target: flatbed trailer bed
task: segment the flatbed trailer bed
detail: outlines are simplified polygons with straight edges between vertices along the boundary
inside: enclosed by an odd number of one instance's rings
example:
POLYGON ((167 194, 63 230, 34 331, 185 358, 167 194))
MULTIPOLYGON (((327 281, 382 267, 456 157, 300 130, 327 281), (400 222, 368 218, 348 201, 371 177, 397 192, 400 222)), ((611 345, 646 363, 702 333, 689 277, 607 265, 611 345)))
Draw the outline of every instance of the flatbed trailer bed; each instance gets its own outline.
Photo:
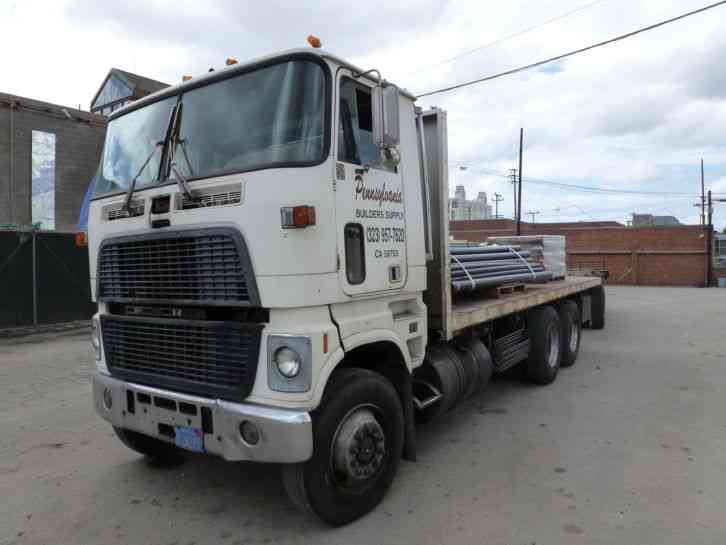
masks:
POLYGON ((556 301, 575 294, 584 292, 602 284, 601 279, 589 277, 568 277, 562 280, 552 281, 541 284, 527 284, 524 291, 505 294, 496 299, 488 299, 473 297, 462 298, 452 303, 451 316, 449 327, 452 336, 470 327, 544 304, 556 301))

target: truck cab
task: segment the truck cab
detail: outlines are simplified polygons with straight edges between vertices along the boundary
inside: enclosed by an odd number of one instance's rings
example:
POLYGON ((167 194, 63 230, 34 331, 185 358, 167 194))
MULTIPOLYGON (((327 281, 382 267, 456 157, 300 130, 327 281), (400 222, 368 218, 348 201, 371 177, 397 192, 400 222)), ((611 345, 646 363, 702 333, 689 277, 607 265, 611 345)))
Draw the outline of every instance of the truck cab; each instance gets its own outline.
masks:
MULTIPOLYGON (((383 81, 376 72, 366 72, 318 49, 295 50, 219 70, 143 98, 111 116, 89 217, 89 249, 92 290, 99 309, 93 319, 96 351, 95 403, 99 413, 113 424, 125 444, 160 446, 151 453, 170 454, 172 445, 215 454, 229 460, 250 460, 292 464, 308 462, 315 450, 311 412, 319 407, 332 372, 351 361, 364 360, 367 367, 388 366, 387 373, 409 373, 423 361, 427 330, 422 294, 426 286, 426 257, 420 171, 413 96, 383 81)), ((350 428, 364 435, 365 424, 350 428)))

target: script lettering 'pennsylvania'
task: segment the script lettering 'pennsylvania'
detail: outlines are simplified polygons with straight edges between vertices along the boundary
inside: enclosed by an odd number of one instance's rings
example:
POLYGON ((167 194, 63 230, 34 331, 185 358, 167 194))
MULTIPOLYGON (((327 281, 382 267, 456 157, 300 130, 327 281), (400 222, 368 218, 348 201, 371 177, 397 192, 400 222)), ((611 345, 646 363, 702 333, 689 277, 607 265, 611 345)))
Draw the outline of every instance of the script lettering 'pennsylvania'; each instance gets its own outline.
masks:
POLYGON ((402 192, 398 190, 387 190, 385 181, 382 187, 367 187, 362 178, 358 178, 356 183, 355 196, 356 200, 373 201, 378 202, 380 208, 384 202, 402 203, 402 192))

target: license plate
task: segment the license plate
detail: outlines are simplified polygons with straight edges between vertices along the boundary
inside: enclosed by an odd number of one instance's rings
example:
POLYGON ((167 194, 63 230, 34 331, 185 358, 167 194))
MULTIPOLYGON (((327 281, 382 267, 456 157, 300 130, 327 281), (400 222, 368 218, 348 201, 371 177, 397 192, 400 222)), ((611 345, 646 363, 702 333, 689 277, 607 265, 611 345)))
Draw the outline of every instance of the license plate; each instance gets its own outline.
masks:
POLYGON ((189 451, 204 453, 203 434, 202 429, 182 426, 175 426, 175 445, 189 451))

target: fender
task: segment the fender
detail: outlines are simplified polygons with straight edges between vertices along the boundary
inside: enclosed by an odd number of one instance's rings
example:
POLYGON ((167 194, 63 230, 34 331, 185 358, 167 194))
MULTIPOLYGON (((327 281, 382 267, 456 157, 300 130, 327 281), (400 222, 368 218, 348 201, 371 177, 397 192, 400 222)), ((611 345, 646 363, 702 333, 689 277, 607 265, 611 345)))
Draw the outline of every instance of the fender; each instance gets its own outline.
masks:
POLYGON ((406 346, 396 334, 389 330, 380 329, 357 333, 346 338, 342 339, 343 346, 334 351, 328 358, 320 370, 318 379, 314 387, 312 399, 314 406, 319 405, 321 399, 329 378, 332 373, 338 365, 345 357, 346 351, 350 351, 360 346, 382 341, 391 342, 396 345, 400 352, 407 368, 410 373, 412 365, 411 359, 406 346))

